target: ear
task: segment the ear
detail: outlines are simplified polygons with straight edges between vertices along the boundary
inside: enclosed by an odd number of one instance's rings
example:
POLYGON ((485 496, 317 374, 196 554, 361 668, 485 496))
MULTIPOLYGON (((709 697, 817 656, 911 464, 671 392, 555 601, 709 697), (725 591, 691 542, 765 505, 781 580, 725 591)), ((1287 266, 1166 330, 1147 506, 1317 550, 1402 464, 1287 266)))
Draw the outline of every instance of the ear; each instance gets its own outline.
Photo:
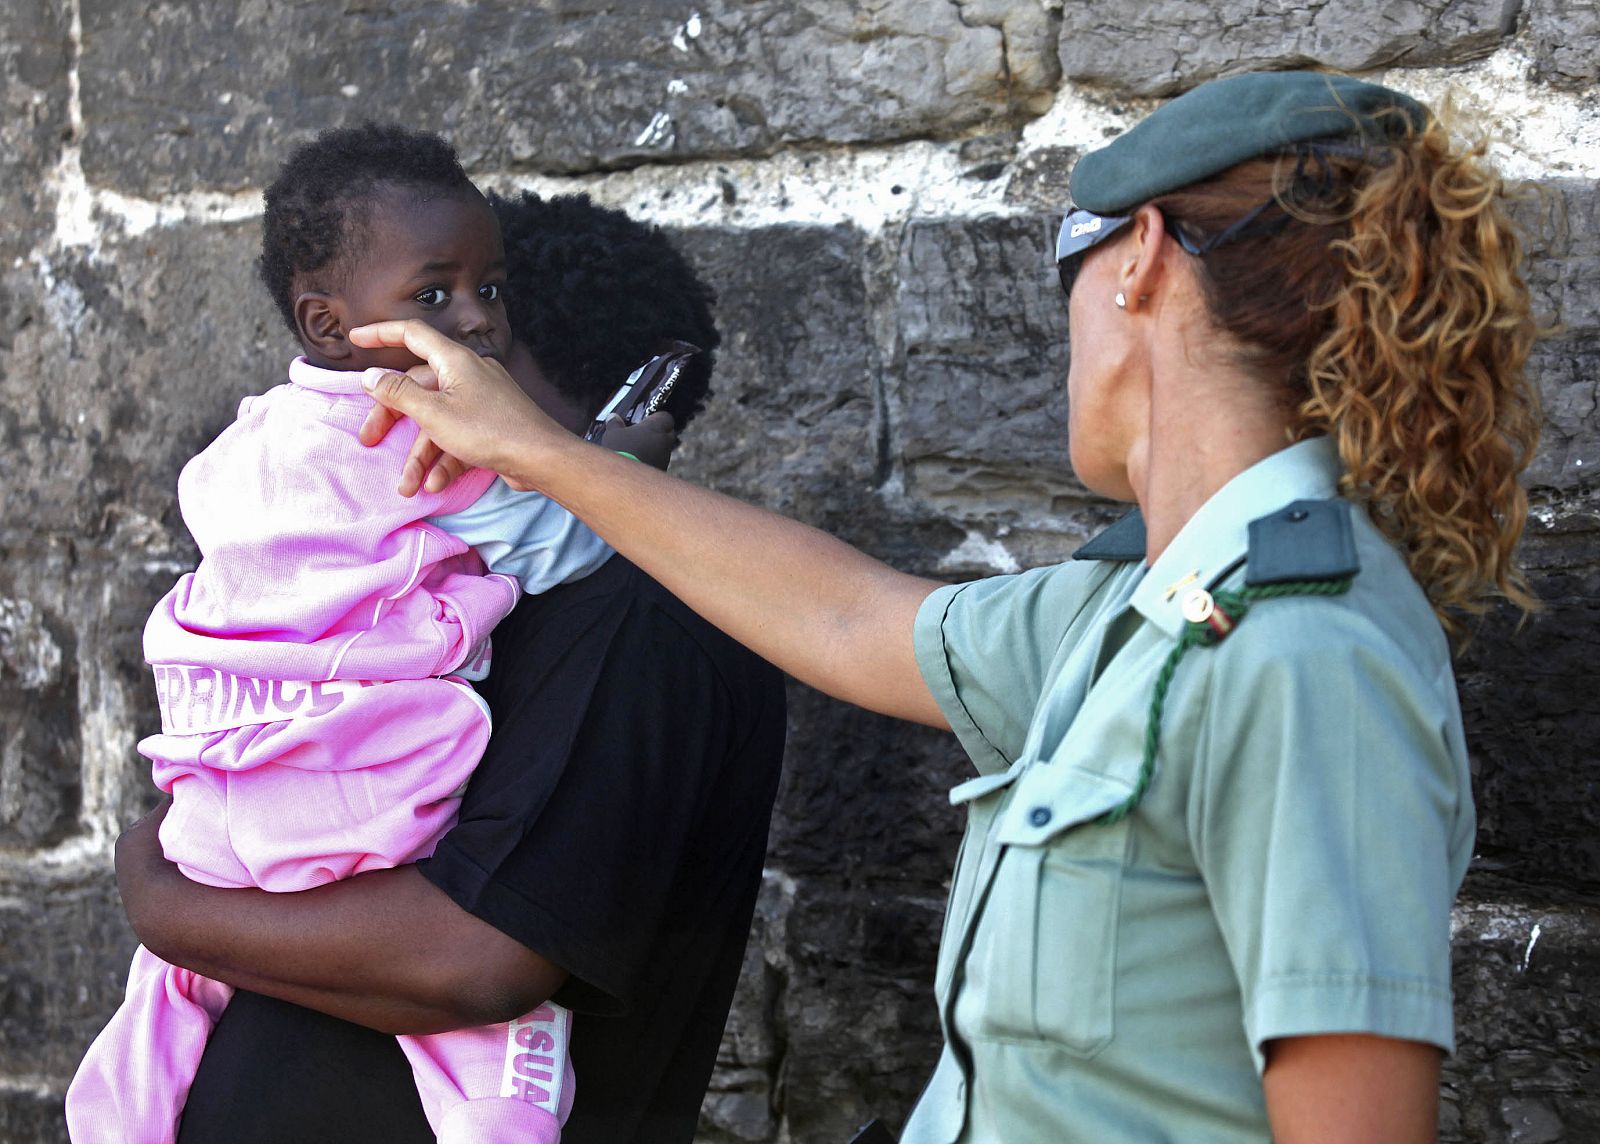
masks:
POLYGON ((343 309, 337 297, 321 291, 304 291, 295 299, 294 314, 301 341, 308 351, 325 360, 341 361, 351 356, 355 350, 345 337, 343 309))
POLYGON ((1174 248, 1165 241, 1167 237, 1165 218, 1155 206, 1146 205, 1137 210, 1134 217, 1130 239, 1124 246, 1123 258, 1118 268, 1118 287, 1127 299, 1127 311, 1144 310, 1170 274, 1169 260, 1174 248))

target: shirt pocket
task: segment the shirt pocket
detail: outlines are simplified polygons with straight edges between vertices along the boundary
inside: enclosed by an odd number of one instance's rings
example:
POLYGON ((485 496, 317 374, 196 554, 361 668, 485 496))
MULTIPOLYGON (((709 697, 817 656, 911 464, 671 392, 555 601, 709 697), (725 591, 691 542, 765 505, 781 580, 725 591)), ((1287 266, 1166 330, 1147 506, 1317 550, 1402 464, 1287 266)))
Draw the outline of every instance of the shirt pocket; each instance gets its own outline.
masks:
POLYGON ((1000 859, 968 961, 967 996, 958 1005, 958 1024, 980 1038, 1047 1044, 1086 1059, 1099 1053, 1114 1037, 1117 948, 1129 830, 1126 820, 1110 826, 1084 822, 1039 844, 1007 844, 1000 859))

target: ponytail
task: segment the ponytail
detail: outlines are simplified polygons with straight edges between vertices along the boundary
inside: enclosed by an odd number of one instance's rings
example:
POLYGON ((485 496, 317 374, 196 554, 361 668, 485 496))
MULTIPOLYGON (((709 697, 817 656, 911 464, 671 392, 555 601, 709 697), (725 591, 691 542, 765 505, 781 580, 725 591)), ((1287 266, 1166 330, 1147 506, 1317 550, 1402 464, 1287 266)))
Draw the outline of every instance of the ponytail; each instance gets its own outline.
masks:
POLYGON ((1500 595, 1527 612, 1537 604, 1513 555, 1527 515, 1527 498, 1518 480, 1537 444, 1541 411, 1524 367, 1536 332, 1529 294, 1520 273, 1521 247, 1506 212, 1506 189, 1485 160, 1485 143, 1457 146, 1436 119, 1416 131, 1403 125, 1380 151, 1308 144, 1296 155, 1251 161, 1155 201, 1167 217, 1197 237, 1216 233, 1255 204, 1275 200, 1282 224, 1208 252, 1198 267, 1212 321, 1236 339, 1244 366, 1283 392, 1294 440, 1325 433, 1336 441, 1345 469, 1341 490, 1397 545, 1446 627, 1458 631, 1458 614, 1483 612, 1489 596, 1500 595))

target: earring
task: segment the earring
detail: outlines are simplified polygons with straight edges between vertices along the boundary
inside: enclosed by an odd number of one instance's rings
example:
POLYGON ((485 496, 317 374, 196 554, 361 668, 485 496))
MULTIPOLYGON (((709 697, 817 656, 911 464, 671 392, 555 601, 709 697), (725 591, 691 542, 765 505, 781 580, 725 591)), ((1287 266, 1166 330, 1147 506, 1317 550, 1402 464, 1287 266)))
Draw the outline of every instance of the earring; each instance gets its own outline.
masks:
POLYGON ((1126 308, 1127 302, 1126 295, 1120 291, 1115 294, 1114 302, 1118 308, 1126 308))

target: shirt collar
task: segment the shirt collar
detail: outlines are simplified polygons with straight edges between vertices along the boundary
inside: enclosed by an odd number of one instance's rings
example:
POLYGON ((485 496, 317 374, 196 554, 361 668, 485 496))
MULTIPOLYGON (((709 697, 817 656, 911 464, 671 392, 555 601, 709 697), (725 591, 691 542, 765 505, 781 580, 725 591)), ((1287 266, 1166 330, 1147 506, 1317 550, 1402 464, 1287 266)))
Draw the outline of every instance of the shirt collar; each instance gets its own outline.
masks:
POLYGON ((379 369, 364 371, 336 371, 314 366, 302 355, 292 361, 289 368, 289 380, 295 385, 321 393, 332 395, 366 395, 361 382, 366 373, 381 374, 386 371, 379 369))
POLYGON ((1293 501, 1303 499, 1325 499, 1335 496, 1342 467, 1335 444, 1327 437, 1313 437, 1268 456, 1233 478, 1205 502, 1160 555, 1136 588, 1130 602, 1143 616, 1174 639, 1181 635, 1185 622, 1182 613, 1182 601, 1191 587, 1206 587, 1248 552, 1248 524, 1293 501))

